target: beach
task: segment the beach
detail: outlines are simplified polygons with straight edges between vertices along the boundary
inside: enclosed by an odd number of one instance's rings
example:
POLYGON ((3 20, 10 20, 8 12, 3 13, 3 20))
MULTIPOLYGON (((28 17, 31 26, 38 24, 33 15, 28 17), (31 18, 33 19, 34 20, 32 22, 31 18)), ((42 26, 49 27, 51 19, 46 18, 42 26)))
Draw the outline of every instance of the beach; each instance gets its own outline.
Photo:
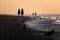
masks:
MULTIPOLYGON (((54 33, 55 34, 51 37, 53 38, 43 36, 42 34, 47 33, 42 31, 30 30, 29 28, 23 29, 23 23, 32 19, 28 16, 17 16, 5 15, 0 15, 0 40, 59 40, 60 38, 60 32, 54 33)), ((58 26, 58 25, 57 24, 57 26, 58 26)))
POLYGON ((25 16, 14 16, 8 15, 10 16, 6 15, 0 15, 0 39, 2 40, 6 40, 4 39, 9 40, 13 40, 23 38, 23 36, 25 33, 22 28, 22 24, 23 26, 22 21, 26 21, 30 20, 30 17, 28 16, 23 17, 25 16))

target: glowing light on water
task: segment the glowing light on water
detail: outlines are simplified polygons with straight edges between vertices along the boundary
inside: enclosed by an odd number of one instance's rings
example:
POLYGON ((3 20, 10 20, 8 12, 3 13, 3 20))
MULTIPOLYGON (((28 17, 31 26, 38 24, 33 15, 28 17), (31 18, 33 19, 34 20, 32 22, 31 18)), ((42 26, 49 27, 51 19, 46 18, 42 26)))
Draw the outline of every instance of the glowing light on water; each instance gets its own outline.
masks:
POLYGON ((43 24, 39 23, 42 21, 39 22, 39 20, 31 20, 27 22, 24 23, 26 24, 28 28, 30 28, 34 30, 45 31, 47 31, 53 29, 52 25, 51 27, 50 24, 43 24))

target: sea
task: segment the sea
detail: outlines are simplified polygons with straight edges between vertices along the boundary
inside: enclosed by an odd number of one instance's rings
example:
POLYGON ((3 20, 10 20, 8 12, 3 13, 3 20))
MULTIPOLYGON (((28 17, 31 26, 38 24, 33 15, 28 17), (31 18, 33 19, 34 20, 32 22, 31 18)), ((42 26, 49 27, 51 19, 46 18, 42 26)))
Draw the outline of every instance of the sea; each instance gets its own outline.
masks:
MULTIPOLYGON (((31 28, 32 30, 37 30, 37 31, 44 31, 44 32, 47 31, 48 32, 48 31, 51 31, 53 29, 55 30, 55 32, 53 36, 51 36, 53 39, 50 40, 60 40, 60 15, 39 15, 39 17, 46 18, 46 19, 55 20, 55 22, 51 26, 47 24, 42 24, 40 25, 40 24, 38 24, 39 22, 38 20, 30 20, 30 21, 27 21, 25 23, 28 28, 31 28), (42 25, 44 25, 43 27, 42 25), (37 22, 36 22, 37 21, 37 22), (37 22, 38 22, 38 23, 37 22), (54 28, 55 28, 55 29, 54 28)), ((49 36, 44 38, 48 38, 49 36)), ((36 16, 37 18, 39 18, 36 16)), ((38 34, 38 33, 35 33, 38 34)), ((45 40, 43 39, 43 40, 45 40)), ((34 17, 35 17, 35 16, 34 17)), ((39 35, 40 35, 40 34, 39 35)))

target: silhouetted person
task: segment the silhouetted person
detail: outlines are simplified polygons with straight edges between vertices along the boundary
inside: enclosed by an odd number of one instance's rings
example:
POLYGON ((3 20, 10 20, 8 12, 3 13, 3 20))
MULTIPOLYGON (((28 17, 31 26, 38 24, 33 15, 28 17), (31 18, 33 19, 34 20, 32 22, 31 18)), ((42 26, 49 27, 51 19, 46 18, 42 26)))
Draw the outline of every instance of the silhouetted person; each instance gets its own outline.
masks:
POLYGON ((35 11, 35 17, 37 15, 35 11))
POLYGON ((23 19, 22 23, 26 22, 24 21, 23 19))
POLYGON ((22 7, 21 12, 22 17, 24 15, 24 11, 22 7))
POLYGON ((23 26, 23 30, 25 30, 26 29, 26 25, 24 24, 23 26))
POLYGON ((34 13, 31 14, 34 16, 34 13))
POLYGON ((45 36, 52 36, 54 34, 55 30, 54 29, 50 31, 48 31, 48 32, 43 35, 45 36))
POLYGON ((18 16, 20 16, 20 9, 18 9, 18 16))

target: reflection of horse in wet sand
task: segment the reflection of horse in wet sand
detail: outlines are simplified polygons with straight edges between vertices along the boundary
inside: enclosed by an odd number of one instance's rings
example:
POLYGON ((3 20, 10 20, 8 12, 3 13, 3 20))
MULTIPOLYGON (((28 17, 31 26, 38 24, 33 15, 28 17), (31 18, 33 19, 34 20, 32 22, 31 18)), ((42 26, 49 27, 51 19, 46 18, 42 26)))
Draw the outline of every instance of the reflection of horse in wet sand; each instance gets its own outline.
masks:
POLYGON ((50 30, 52 31, 48 31, 48 32, 43 35, 45 36, 52 36, 54 34, 55 30, 50 30))
POLYGON ((51 31, 49 31, 42 36, 47 37, 48 40, 53 40, 53 38, 52 37, 55 31, 53 28, 51 31))

